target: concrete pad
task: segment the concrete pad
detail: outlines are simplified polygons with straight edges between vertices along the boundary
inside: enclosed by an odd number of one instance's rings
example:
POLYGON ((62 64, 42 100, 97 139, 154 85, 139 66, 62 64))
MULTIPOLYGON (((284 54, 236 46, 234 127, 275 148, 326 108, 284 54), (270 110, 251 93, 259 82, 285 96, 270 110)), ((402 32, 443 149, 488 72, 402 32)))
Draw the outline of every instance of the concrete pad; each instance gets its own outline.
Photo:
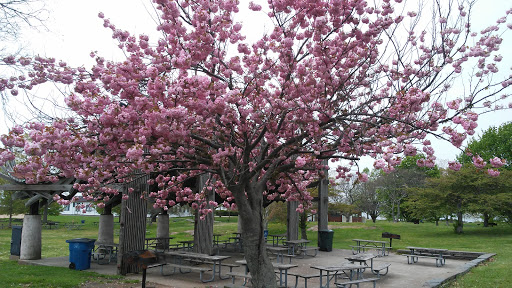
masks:
MULTIPOLYGON (((389 256, 374 258, 374 264, 383 262, 390 263, 389 273, 377 281, 376 287, 382 288, 407 287, 436 287, 445 281, 468 271, 475 263, 470 260, 458 260, 446 259, 446 265, 437 268, 435 259, 420 258, 417 264, 407 264, 407 257, 391 253, 389 256)), ((169 276, 162 276, 159 268, 152 268, 147 270, 147 281, 170 287, 187 288, 223 287, 232 284, 231 279, 223 280, 217 280, 207 283, 202 283, 199 279, 199 273, 173 274, 169 276)), ((348 262, 345 258, 353 254, 350 250, 334 249, 330 252, 319 251, 316 257, 292 258, 292 265, 297 263, 298 267, 290 269, 290 273, 308 274, 319 273, 318 270, 309 267, 314 265, 333 266, 348 262)), ((18 262, 26 264, 65 267, 69 265, 68 256, 64 257, 50 258, 36 260, 21 260, 18 262)), ((116 274, 117 268, 115 263, 100 265, 92 260, 91 269, 85 270, 102 274, 116 274)), ((221 255, 232 256, 224 263, 233 263, 237 260, 243 259, 243 254, 221 251, 221 255)), ((308 287, 319 287, 319 278, 308 279, 308 287)), ((127 278, 142 280, 142 274, 128 274, 127 278)), ((295 277, 288 277, 288 287, 295 287, 295 277)), ((376 277, 367 269, 364 273, 364 277, 376 277)), ((240 287, 243 283, 243 279, 237 277, 235 284, 240 287)), ((245 267, 236 267, 232 271, 242 273, 245 267)), ((372 283, 362 283, 360 287, 373 287, 372 283)), ((304 287, 304 281, 300 279, 297 287, 304 287)), ((222 274, 228 272, 230 268, 222 267, 222 274)), ((209 278, 210 274, 206 273, 204 278, 209 278)), ((330 287, 335 287, 332 280, 330 287)), ((246 287, 252 287, 249 283, 246 287)))

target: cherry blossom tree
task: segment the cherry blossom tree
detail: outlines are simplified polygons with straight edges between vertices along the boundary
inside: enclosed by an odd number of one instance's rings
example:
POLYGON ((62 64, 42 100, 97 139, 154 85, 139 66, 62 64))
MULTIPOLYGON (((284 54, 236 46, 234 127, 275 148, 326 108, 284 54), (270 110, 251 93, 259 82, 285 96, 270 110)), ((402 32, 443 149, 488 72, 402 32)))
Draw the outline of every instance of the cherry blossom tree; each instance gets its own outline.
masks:
POLYGON ((239 2, 232 0, 154 0, 161 17, 157 30, 162 36, 155 40, 146 35, 133 35, 118 28, 100 13, 100 17, 127 56, 122 62, 108 61, 92 52, 96 63, 92 69, 70 67, 64 62, 42 57, 28 58, 5 57, 5 64, 30 67, 31 73, 0 80, 0 89, 13 95, 46 82, 56 82, 74 87, 65 101, 77 116, 56 120, 51 124, 33 123, 15 127, 1 139, 5 147, 0 154, 0 164, 14 159, 17 150, 27 155, 15 168, 15 173, 24 177, 27 183, 54 182, 60 177, 75 177, 83 182, 75 187, 86 196, 99 202, 119 192, 109 184, 127 182, 143 174, 155 175, 149 182, 157 189, 147 192, 147 196, 156 198, 155 207, 166 209, 180 202, 188 202, 204 216, 216 205, 239 209, 246 260, 252 275, 252 287, 276 287, 273 268, 266 254, 263 233, 263 207, 265 202, 277 200, 300 201, 299 212, 310 208, 312 198, 306 187, 321 177, 322 161, 328 159, 338 164, 337 177, 368 179, 366 174, 352 171, 360 157, 367 155, 376 158, 375 167, 389 172, 399 165, 403 156, 415 155, 419 148, 428 156, 417 164, 434 167, 434 151, 425 136, 432 134, 459 147, 467 136, 474 133, 479 113, 504 108, 512 78, 497 76, 502 59, 499 50, 503 34, 512 26, 505 21, 509 11, 483 31, 471 31, 471 1, 432 1, 433 10, 407 5, 400 0, 368 2, 363 0, 269 0, 267 8, 252 2, 248 5, 252 14, 265 15, 273 26, 256 41, 249 43, 237 18, 239 2), (189 178, 209 175, 204 189, 196 193, 184 184, 189 178), (468 79, 461 91, 449 89, 463 76, 468 79), (212 189, 220 201, 205 200, 212 189))

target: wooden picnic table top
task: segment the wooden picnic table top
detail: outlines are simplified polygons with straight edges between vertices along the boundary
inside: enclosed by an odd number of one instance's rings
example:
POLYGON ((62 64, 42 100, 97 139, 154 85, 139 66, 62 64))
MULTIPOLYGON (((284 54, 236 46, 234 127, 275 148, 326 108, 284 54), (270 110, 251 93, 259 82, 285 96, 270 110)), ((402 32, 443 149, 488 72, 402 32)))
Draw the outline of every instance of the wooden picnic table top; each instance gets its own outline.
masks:
POLYGON ((328 266, 316 265, 310 266, 311 268, 326 271, 333 272, 343 270, 352 270, 363 269, 367 267, 362 267, 361 265, 357 264, 348 263, 344 263, 344 264, 337 266, 328 266))
POLYGON ((448 249, 440 248, 431 248, 421 247, 407 246, 406 249, 408 249, 412 251, 416 250, 421 251, 432 252, 430 253, 443 252, 448 251, 448 249))
POLYGON ((163 252, 164 255, 169 256, 174 256, 187 258, 191 258, 204 260, 213 261, 221 261, 226 259, 231 258, 231 256, 221 255, 211 255, 200 253, 181 251, 166 251, 168 252, 163 252))
POLYGON ((309 240, 303 239, 300 239, 296 240, 290 240, 284 241, 285 243, 294 244, 301 244, 308 243, 312 242, 309 240))
POLYGON ((388 242, 386 241, 371 240, 361 239, 352 239, 352 241, 359 242, 375 243, 387 244, 386 243, 388 242))
POLYGON ((344 258, 350 261, 367 261, 377 257, 377 255, 370 253, 360 253, 358 254, 346 257, 344 258))

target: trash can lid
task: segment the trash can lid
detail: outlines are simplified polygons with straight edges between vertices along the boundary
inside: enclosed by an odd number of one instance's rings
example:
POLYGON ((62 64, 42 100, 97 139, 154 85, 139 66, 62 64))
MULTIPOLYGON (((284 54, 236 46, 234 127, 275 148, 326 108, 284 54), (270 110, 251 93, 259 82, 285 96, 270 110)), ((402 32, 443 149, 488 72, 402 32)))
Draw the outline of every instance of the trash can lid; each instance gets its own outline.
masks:
POLYGON ((74 242, 82 243, 86 243, 93 242, 97 241, 95 239, 83 238, 76 238, 74 239, 70 239, 65 241, 68 243, 76 243, 74 242))

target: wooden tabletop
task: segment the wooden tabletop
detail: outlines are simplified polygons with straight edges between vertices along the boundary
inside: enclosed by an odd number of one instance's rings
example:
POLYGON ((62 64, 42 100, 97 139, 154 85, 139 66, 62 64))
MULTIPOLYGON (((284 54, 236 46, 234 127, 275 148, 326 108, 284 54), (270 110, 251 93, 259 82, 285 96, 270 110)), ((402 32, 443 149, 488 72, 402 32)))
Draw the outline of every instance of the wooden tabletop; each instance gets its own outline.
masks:
POLYGON ((339 266, 325 266, 317 265, 311 266, 311 268, 320 270, 332 272, 336 271, 345 270, 354 270, 366 268, 360 265, 356 264, 348 263, 346 263, 339 266))
POLYGON ((181 251, 167 251, 169 252, 164 252, 164 255, 169 256, 174 256, 192 258, 206 260, 215 261, 224 260, 230 258, 230 256, 215 255, 211 255, 200 253, 181 251))
POLYGON ((377 243, 382 243, 386 244, 388 242, 386 241, 371 240, 359 239, 352 239, 352 241, 359 242, 377 243))
POLYGON ((344 258, 350 261, 366 261, 374 258, 378 256, 375 255, 370 253, 362 253, 354 255, 344 258))
POLYGON ((448 251, 448 249, 438 248, 431 248, 421 247, 417 247, 407 246, 406 249, 414 250, 429 251, 440 251, 445 252, 443 251, 448 251))
POLYGON ((300 239, 298 240, 292 240, 284 241, 285 243, 296 244, 300 244, 312 242, 309 240, 304 239, 300 239))

